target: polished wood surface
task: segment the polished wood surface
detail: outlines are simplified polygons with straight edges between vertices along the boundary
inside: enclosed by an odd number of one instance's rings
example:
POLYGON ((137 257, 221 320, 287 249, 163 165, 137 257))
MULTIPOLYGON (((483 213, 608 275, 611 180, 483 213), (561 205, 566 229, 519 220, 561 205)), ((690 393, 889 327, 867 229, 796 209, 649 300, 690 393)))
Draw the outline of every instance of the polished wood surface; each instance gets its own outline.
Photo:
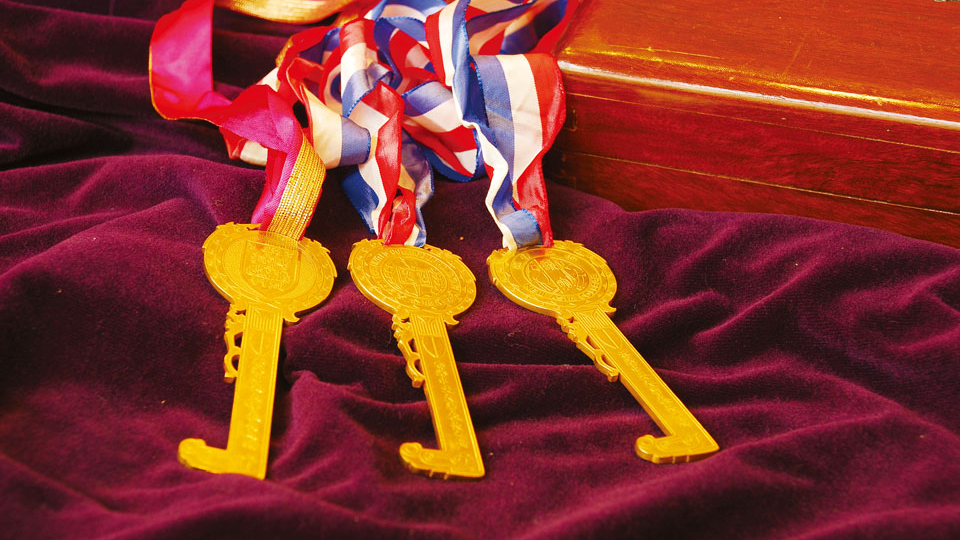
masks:
POLYGON ((547 171, 558 180, 612 199, 631 209, 671 207, 787 213, 877 227, 960 247, 960 60, 960 3, 884 0, 868 3, 828 1, 817 3, 776 0, 738 5, 693 0, 662 3, 593 1, 583 2, 574 22, 556 49, 568 95, 568 121, 547 160, 547 171))

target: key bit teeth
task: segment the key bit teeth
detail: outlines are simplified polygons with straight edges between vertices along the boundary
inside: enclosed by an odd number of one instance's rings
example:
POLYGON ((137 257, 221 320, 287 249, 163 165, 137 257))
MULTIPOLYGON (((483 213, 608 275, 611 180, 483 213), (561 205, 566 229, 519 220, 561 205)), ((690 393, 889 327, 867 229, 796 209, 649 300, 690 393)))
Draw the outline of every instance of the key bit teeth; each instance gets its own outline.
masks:
POLYGON ((226 383, 233 383, 238 375, 238 370, 237 363, 241 355, 241 348, 230 341, 228 341, 228 352, 223 356, 224 374, 224 379, 226 383))
POLYGON ((409 328, 409 318, 407 317, 396 314, 394 314, 391 319, 391 329, 395 331, 395 332, 404 329, 409 328))
POLYGON ((394 332, 394 338, 399 342, 408 342, 412 340, 412 334, 408 328, 404 326, 396 326, 393 328, 394 332))
POLYGON ((240 335, 239 330, 233 330, 228 326, 224 334, 224 342, 226 346, 228 351, 231 351, 237 347, 237 336, 240 335))
POLYGON ((414 358, 408 358, 406 364, 406 372, 411 381, 413 387, 418 388, 422 387, 426 379, 419 366, 419 357, 414 358))
POLYGON ((410 349, 410 345, 414 338, 414 332, 408 322, 394 320, 392 327, 394 333, 394 337, 399 344, 402 343, 410 349))
POLYGON ((242 313, 240 308, 236 307, 231 307, 227 314, 227 318, 224 325, 227 327, 228 331, 234 329, 237 331, 241 328, 245 319, 245 313, 242 313))
POLYGON ((587 339, 576 339, 570 336, 579 350, 580 350, 590 358, 597 370, 603 374, 609 382, 617 382, 620 375, 620 370, 614 365, 609 362, 603 350, 595 346, 587 339))
POLYGON ((578 322, 569 317, 561 316, 554 318, 561 328, 561 330, 567 334, 570 339, 575 339, 582 331, 581 325, 576 323, 578 322))
POLYGON ((231 383, 235 382, 239 372, 234 363, 236 357, 231 355, 224 359, 224 381, 227 383, 231 383))
POLYGON ((413 387, 417 388, 421 388, 424 383, 426 378, 423 374, 419 367, 420 356, 417 352, 413 350, 409 341, 402 340, 398 337, 397 345, 406 361, 406 365, 405 370, 412 383, 413 387))
POLYGON ((588 352, 587 354, 591 357, 597 370, 601 372, 607 379, 611 383, 618 381, 620 374, 620 370, 606 361, 604 355, 599 351, 593 351, 592 353, 588 352))

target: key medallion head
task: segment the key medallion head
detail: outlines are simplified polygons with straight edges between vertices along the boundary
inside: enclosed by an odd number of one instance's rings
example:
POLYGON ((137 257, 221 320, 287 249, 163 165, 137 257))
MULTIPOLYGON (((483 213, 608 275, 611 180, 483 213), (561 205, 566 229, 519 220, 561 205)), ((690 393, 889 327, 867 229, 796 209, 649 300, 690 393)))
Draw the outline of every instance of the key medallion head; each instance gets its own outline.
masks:
POLYGON ((432 246, 417 247, 402 245, 385 245, 379 240, 364 240, 355 244, 349 259, 348 266, 354 282, 363 295, 383 309, 402 317, 408 316, 411 311, 422 311, 442 315, 448 324, 454 324, 453 317, 465 310, 472 304, 476 296, 475 278, 467 266, 454 253, 432 246))
POLYGON ((556 241, 552 247, 532 246, 518 249, 514 252, 504 249, 494 251, 487 259, 490 279, 503 294, 520 305, 535 312, 555 317, 568 317, 572 312, 599 307, 611 314, 614 310, 609 304, 616 292, 616 278, 606 263, 600 256, 577 243, 570 241, 556 241))
POLYGON ((256 224, 240 224, 229 223, 219 226, 203 243, 205 270, 208 278, 218 291, 240 310, 246 302, 255 301, 278 307, 289 322, 297 321, 295 313, 312 308, 324 300, 330 293, 337 272, 326 250, 318 242, 305 238, 298 241, 284 235, 260 230, 256 224))

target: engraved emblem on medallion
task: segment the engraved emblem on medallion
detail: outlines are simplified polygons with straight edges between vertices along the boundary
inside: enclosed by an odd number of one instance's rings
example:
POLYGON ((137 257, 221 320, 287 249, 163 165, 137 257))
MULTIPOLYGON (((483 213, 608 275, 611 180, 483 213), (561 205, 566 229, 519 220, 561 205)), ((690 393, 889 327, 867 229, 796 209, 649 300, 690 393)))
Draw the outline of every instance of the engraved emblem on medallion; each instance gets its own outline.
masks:
POLYGON ((236 224, 221 225, 204 243, 204 262, 207 275, 214 287, 240 310, 250 301, 262 302, 280 308, 284 319, 291 323, 298 320, 295 314, 321 302, 331 292, 336 270, 325 249, 319 243, 305 239, 300 241, 275 233, 259 230, 257 225, 236 224))
POLYGON ((382 276, 389 285, 400 291, 411 291, 415 296, 433 298, 441 296, 446 290, 446 280, 435 265, 431 265, 424 261, 411 258, 390 257, 386 260, 381 269, 382 276))
POLYGON ((386 245, 372 241, 358 243, 351 253, 349 266, 355 282, 364 294, 382 308, 391 311, 398 309, 418 309, 448 314, 445 320, 450 324, 454 324, 452 316, 463 311, 472 304, 476 295, 475 278, 458 257, 448 251, 428 246, 421 248, 399 245, 386 245))
POLYGON ((503 250, 493 252, 488 261, 491 280, 508 297, 523 306, 537 312, 555 317, 562 316, 579 307, 590 306, 603 306, 608 313, 614 310, 608 306, 616 291, 616 279, 602 258, 577 243, 568 241, 556 241, 552 248, 535 247, 525 248, 513 253, 503 250))
POLYGON ((267 294, 274 293, 285 293, 295 286, 298 278, 300 264, 300 251, 252 240, 247 240, 244 244, 242 268, 244 278, 250 285, 263 291, 267 294))
POLYGON ((590 277, 580 268, 574 264, 569 264, 564 260, 552 260, 533 257, 524 266, 524 272, 530 282, 545 292, 566 295, 574 294, 587 286, 590 277))

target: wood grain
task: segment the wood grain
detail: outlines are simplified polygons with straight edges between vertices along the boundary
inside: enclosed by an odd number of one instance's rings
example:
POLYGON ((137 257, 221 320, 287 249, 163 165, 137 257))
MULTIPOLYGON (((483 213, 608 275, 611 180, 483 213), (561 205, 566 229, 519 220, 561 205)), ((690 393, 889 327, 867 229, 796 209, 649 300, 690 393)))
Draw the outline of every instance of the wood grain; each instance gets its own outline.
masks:
POLYGON ((634 208, 680 207, 786 213, 876 226, 960 247, 960 233, 939 225, 941 219, 955 226, 960 207, 960 61, 960 3, 883 0, 864 4, 829 0, 819 3, 772 0, 739 5, 693 0, 662 3, 585 1, 556 50, 568 96, 568 121, 548 158, 548 169, 568 181, 634 208), (665 176, 691 189, 650 189, 647 184, 665 176), (599 176, 611 173, 615 163, 646 176, 617 175, 617 182, 599 176))
POLYGON ((587 159, 574 155, 565 161, 554 153, 554 159, 548 160, 546 170, 549 177, 563 184, 616 201, 627 210, 647 210, 661 208, 687 208, 711 211, 728 211, 788 214, 878 228, 929 241, 960 247, 960 213, 897 205, 875 200, 863 200, 827 193, 785 188, 781 186, 755 183, 744 179, 712 175, 686 170, 596 156, 587 159), (634 183, 635 189, 624 190, 624 182, 634 183))

